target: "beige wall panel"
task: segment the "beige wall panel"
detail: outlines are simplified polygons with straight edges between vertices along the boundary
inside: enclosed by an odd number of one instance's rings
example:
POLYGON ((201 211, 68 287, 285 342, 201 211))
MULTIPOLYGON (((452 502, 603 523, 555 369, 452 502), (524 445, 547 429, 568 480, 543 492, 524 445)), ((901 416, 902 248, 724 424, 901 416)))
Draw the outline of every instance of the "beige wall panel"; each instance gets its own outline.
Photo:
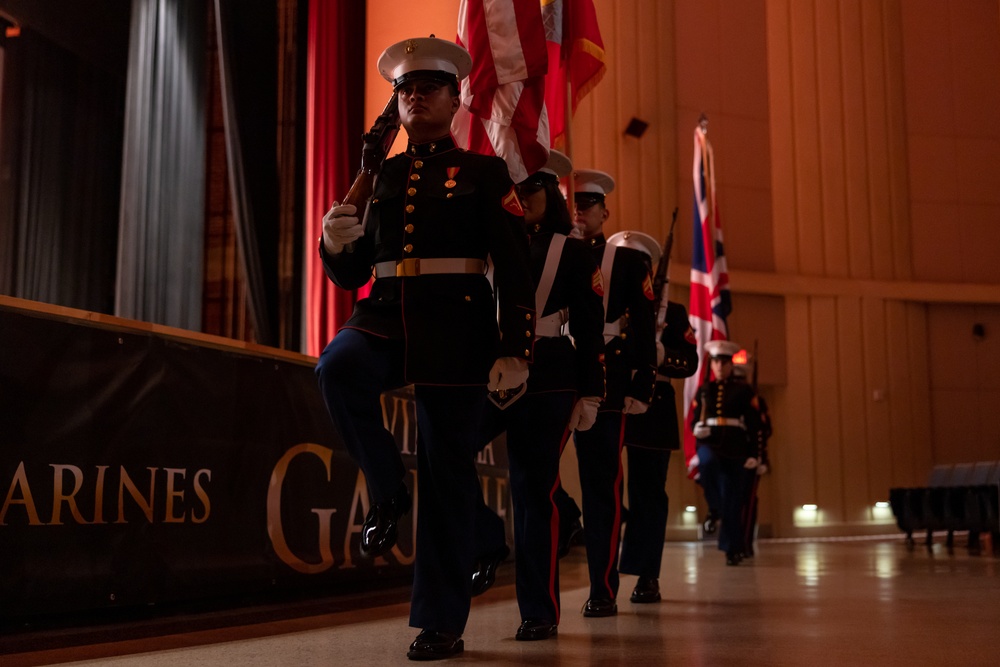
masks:
POLYGON ((769 189, 753 189, 734 186, 725 189, 726 209, 720 210, 728 266, 739 267, 750 270, 773 272, 774 268, 773 253, 773 237, 771 221, 771 193, 769 189))
POLYGON ((889 401, 887 399, 888 389, 887 348, 885 302, 879 299, 864 298, 862 302, 863 324, 862 352, 865 362, 866 384, 861 389, 869 402, 869 408, 866 414, 869 448, 869 497, 883 496, 891 486, 892 472, 892 463, 889 401), (880 392, 881 398, 876 398, 876 392, 880 392))
POLYGON ((677 62, 677 103, 679 108, 693 113, 695 122, 699 112, 704 111, 711 116, 722 107, 722 93, 720 83, 724 77, 720 36, 718 32, 721 11, 719 0, 675 0, 674 5, 676 32, 674 36, 677 62))
POLYGON ((775 267, 779 273, 798 273, 799 268, 797 215, 796 208, 798 195, 794 187, 794 143, 792 130, 793 118, 791 100, 792 82, 790 33, 791 29, 788 0, 768 0, 766 5, 769 96, 769 111, 771 126, 774 130, 770 132, 771 182, 783 184, 782 192, 773 197, 773 217, 775 267))
POLYGON ((959 199, 964 203, 1000 205, 1000 181, 997 170, 1000 165, 1000 139, 980 136, 975 137, 955 137, 956 171, 959 199))
POLYGON ((813 390, 816 379, 812 369, 811 357, 812 349, 809 298, 792 297, 788 299, 786 305, 789 375, 781 413, 776 410, 776 420, 779 414, 794 416, 781 426, 773 448, 776 470, 782 471, 782 484, 787 490, 782 499, 783 508, 790 513, 790 508, 816 501, 816 432, 813 390), (778 443, 788 443, 785 447, 778 443))
POLYGON ((995 461, 1000 460, 1000 430, 996 426, 996 417, 1000 400, 1000 390, 979 390, 976 395, 977 407, 977 436, 964 460, 969 461, 995 461))
POLYGON ((972 389, 975 385, 975 363, 976 356, 972 336, 972 325, 975 321, 975 310, 969 306, 940 304, 929 306, 928 313, 928 331, 929 347, 933 352, 930 356, 930 386, 935 390, 972 389))
POLYGON ((915 381, 927 384, 928 378, 915 376, 912 361, 913 352, 909 345, 907 305, 898 301, 888 301, 886 305, 888 348, 888 381, 886 394, 890 409, 890 449, 892 456, 892 467, 891 486, 899 486, 912 477, 916 461, 915 454, 914 407, 908 387, 915 381))
POLYGON ((809 275, 826 275, 822 211, 822 191, 819 136, 820 126, 817 104, 819 83, 816 77, 817 62, 815 37, 816 33, 815 4, 808 2, 792 2, 790 12, 792 85, 792 123, 789 127, 794 139, 794 161, 792 181, 796 196, 795 218, 798 229, 799 272, 809 275))
POLYGON ((907 100, 912 102, 906 106, 906 120, 908 131, 914 136, 941 134, 943 129, 955 127, 957 122, 953 90, 953 69, 951 25, 949 3, 938 0, 907 0, 900 5, 905 59, 903 70, 907 100))
POLYGON ((953 203, 958 200, 959 186, 959 171, 957 161, 957 148, 952 137, 936 134, 932 135, 912 135, 908 141, 908 160, 909 178, 913 191, 913 200, 922 203, 953 203))
POLYGON ((873 255, 873 274, 876 279, 891 279, 895 277, 895 251, 893 234, 891 202, 888 196, 891 185, 891 167, 886 119, 888 111, 886 97, 887 93, 885 44, 883 12, 884 8, 881 3, 862 2, 862 40, 864 69, 866 111, 866 130, 869 159, 869 186, 873 195, 870 199, 870 222, 872 233, 873 255))
POLYGON ((744 0, 735 4, 727 0, 720 3, 719 34, 717 46, 722 56, 722 109, 727 115, 762 120, 769 116, 767 88, 768 83, 766 33, 766 16, 764 0, 744 0))
POLYGON ((887 91, 886 116, 890 179, 886 194, 890 201, 895 278, 901 280, 912 279, 911 231, 909 219, 909 202, 910 192, 907 165, 907 131, 905 123, 905 91, 903 83, 903 59, 899 0, 887 0, 885 16, 886 85, 887 91))
MULTIPOLYGON (((674 11, 672 6, 654 0, 652 14, 655 18, 655 31, 643 30, 640 36, 643 52, 656 54, 656 85, 650 85, 648 78, 644 80, 642 102, 642 119, 651 123, 643 148, 644 164, 656 165, 656 170, 647 170, 643 175, 643 205, 646 212, 649 200, 656 202, 653 209, 659 212, 662 227, 655 236, 665 240, 672 210, 678 208, 677 228, 682 227, 693 218, 682 214, 684 202, 690 206, 690 189, 678 189, 679 176, 684 172, 684 163, 673 159, 678 150, 677 137, 676 63, 674 11)), ((672 256, 677 257, 677 232, 675 232, 675 249, 672 256)))
POLYGON ((843 474, 842 462, 843 434, 841 429, 842 409, 840 398, 840 378, 837 350, 837 318, 836 299, 820 297, 809 299, 809 353, 812 366, 812 393, 814 424, 814 448, 816 487, 814 499, 803 501, 817 503, 827 518, 839 522, 844 521, 843 474))
POLYGON ((785 299, 781 297, 740 293, 736 284, 732 296, 733 310, 727 321, 731 339, 743 345, 748 351, 752 351, 754 342, 758 343, 759 385, 766 387, 788 384, 788 357, 786 337, 785 299))
POLYGON ((864 516, 872 500, 883 498, 869 498, 868 473, 868 450, 870 446, 866 426, 867 405, 865 387, 864 359, 861 353, 863 336, 861 302, 859 298, 837 298, 837 341, 835 349, 838 366, 843 472, 843 491, 846 520, 856 520, 864 516))
POLYGON ((842 87, 843 131, 844 150, 846 165, 845 191, 846 205, 846 225, 848 239, 850 276, 859 279, 869 279, 873 276, 869 197, 874 196, 869 187, 868 176, 868 154, 866 140, 865 96, 864 92, 861 19, 860 0, 848 0, 840 4, 841 23, 840 30, 843 83, 842 87))
POLYGON ((913 426, 913 467, 908 478, 898 477, 902 486, 911 486, 922 482, 933 465, 932 432, 930 388, 930 372, 929 361, 932 351, 929 347, 927 305, 919 303, 908 303, 907 308, 907 335, 910 352, 909 362, 913 380, 907 388, 913 408, 912 414, 913 426))
POLYGON ((984 75, 996 82, 996 73, 1000 71, 1000 34, 997 29, 998 19, 996 6, 987 0, 969 1, 953 1, 947 3, 950 14, 950 29, 944 38, 949 40, 954 60, 952 75, 954 88, 954 103, 960 128, 956 128, 959 134, 971 133, 981 137, 1000 139, 1000 119, 996 112, 1000 105, 1000 85, 984 85, 984 75))
POLYGON ((958 226, 963 230, 962 237, 967 240, 967 245, 956 249, 953 239, 949 251, 963 258, 965 270, 962 277, 965 281, 997 284, 1000 280, 1000 205, 990 204, 965 204, 957 207, 952 216, 945 219, 949 225, 958 226))
MULTIPOLYGON (((976 389, 931 389, 931 395, 933 428, 932 429, 934 464, 966 462, 976 459, 974 453, 978 448, 976 443, 980 436, 978 429, 978 398, 976 389)), ((992 455, 991 460, 998 457, 992 455)))
POLYGON ((822 226, 825 275, 833 277, 848 277, 850 273, 847 218, 845 144, 842 80, 845 74, 841 46, 838 4, 832 3, 817 3, 816 8, 816 29, 819 129, 822 226))
POLYGON ((954 203, 921 202, 915 200, 910 209, 913 239, 912 250, 915 279, 925 281, 959 282, 963 280, 967 270, 965 254, 957 248, 968 234, 967 226, 955 223, 959 216, 958 206, 954 203))

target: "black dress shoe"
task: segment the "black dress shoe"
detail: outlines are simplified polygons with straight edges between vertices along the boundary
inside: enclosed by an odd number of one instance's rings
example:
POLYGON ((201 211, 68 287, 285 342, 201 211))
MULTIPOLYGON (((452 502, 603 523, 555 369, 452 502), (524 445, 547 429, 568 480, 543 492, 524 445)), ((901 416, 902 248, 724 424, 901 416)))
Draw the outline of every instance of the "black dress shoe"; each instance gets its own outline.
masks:
POLYGON ((740 555, 735 552, 728 552, 726 555, 726 562, 727 566, 736 566, 740 563, 741 559, 740 555))
POLYGON ((473 597, 483 594, 494 585, 498 566, 509 556, 510 550, 505 544, 495 551, 482 558, 477 565, 477 569, 472 576, 472 595, 473 597))
POLYGON ((397 496, 388 502, 372 504, 364 522, 362 531, 359 552, 364 557, 373 558, 389 551, 396 543, 398 535, 398 521, 411 509, 412 501, 408 492, 404 488, 397 496))
POLYGON ((460 636, 451 633, 422 630, 410 646, 406 656, 411 660, 434 660, 446 658, 459 654, 464 651, 464 642, 460 636))
POLYGON ((557 634, 557 625, 545 620, 523 620, 515 635, 515 639, 521 641, 534 641, 547 639, 557 634))
POLYGON ((629 600, 634 603, 655 603, 660 601, 661 597, 657 578, 649 577, 639 577, 639 578, 629 600))
POLYGON ((605 617, 612 616, 617 614, 617 606, 615 601, 611 599, 590 598, 586 603, 583 610, 583 616, 588 617, 605 617))

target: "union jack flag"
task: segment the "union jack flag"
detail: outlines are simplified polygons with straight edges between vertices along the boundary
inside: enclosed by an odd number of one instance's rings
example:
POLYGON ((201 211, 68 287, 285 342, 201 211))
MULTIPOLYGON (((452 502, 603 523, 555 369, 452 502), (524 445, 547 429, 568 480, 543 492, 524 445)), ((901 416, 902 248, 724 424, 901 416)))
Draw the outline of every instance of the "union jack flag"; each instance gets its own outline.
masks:
POLYGON ((694 132, 694 150, 693 173, 694 190, 693 221, 694 226, 690 284, 689 320, 695 334, 699 356, 698 371, 684 381, 684 452, 690 478, 697 474, 691 462, 696 446, 688 418, 691 405, 701 383, 705 380, 706 356, 703 345, 710 340, 728 340, 728 332, 726 320, 731 311, 731 300, 721 224, 716 199, 714 156, 707 134, 707 121, 703 118, 694 132))

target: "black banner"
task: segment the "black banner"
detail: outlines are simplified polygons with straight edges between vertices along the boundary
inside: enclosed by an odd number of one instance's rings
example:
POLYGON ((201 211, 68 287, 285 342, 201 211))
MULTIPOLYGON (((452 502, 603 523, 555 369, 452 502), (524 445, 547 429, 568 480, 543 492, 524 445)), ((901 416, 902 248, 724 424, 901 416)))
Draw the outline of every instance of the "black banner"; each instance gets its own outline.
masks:
MULTIPOLYGON (((412 574, 414 512, 402 523, 399 543, 391 553, 372 561, 358 557, 359 531, 369 504, 364 478, 346 452, 325 411, 309 357, 296 361, 210 346, 176 337, 74 321, 0 307, 0 619, 180 601, 195 601, 256 592, 321 589, 397 577, 403 582, 412 574)), ((383 395, 383 415, 398 441, 410 471, 407 484, 413 489, 416 439, 415 408, 410 390, 383 395)), ((488 504, 510 518, 503 443, 488 446, 480 458, 480 472, 488 504)))

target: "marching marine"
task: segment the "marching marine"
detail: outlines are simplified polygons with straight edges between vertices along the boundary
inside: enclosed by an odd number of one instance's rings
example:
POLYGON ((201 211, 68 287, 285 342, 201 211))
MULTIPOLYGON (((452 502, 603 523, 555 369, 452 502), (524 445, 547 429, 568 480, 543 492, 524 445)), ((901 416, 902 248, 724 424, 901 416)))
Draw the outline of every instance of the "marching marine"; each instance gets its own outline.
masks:
POLYGON ((733 375, 733 356, 742 349, 734 341, 714 340, 705 344, 705 350, 710 356, 710 368, 714 379, 703 383, 696 394, 689 413, 689 418, 696 441, 701 481, 705 488, 706 498, 712 499, 720 513, 721 523, 718 541, 719 549, 725 552, 727 565, 738 565, 745 550, 742 515, 747 486, 757 465, 757 435, 759 428, 759 412, 756 394, 748 383, 733 375))
POLYGON ((417 660, 444 658, 460 653, 471 602, 470 574, 474 568, 474 546, 468 536, 474 531, 475 503, 481 492, 474 460, 482 412, 489 389, 507 390, 526 382, 534 337, 534 288, 528 266, 522 211, 503 160, 458 150, 450 134, 451 121, 460 104, 458 83, 473 66, 468 52, 456 44, 435 38, 417 38, 391 45, 379 58, 378 68, 398 96, 398 114, 409 140, 405 152, 384 161, 364 216, 352 205, 334 205, 324 218, 324 230, 319 249, 327 276, 342 289, 355 290, 376 275, 369 297, 358 301, 351 317, 322 353, 316 370, 325 402, 347 449, 365 474, 372 503, 363 527, 360 552, 369 558, 388 552, 396 541, 398 520, 411 508, 411 498, 403 482, 405 471, 396 442, 383 423, 379 399, 382 391, 413 383, 418 425, 417 460, 420 491, 410 625, 422 629, 406 655, 417 660), (492 259, 498 302, 486 273, 487 256, 492 259))
POLYGON ((621 458, 625 415, 646 412, 654 394, 656 360, 654 298, 649 257, 637 249, 607 244, 602 228, 609 215, 605 198, 614 188, 614 179, 603 171, 579 170, 574 173, 575 225, 578 233, 590 247, 603 276, 604 288, 604 353, 607 382, 607 391, 592 429, 574 434, 583 503, 583 520, 591 593, 582 613, 588 617, 617 615, 616 599, 619 585, 618 562, 623 472, 621 458))
POLYGON ((679 425, 674 389, 670 379, 689 377, 696 372, 698 361, 696 340, 688 319, 687 310, 681 303, 666 301, 666 274, 669 257, 662 257, 658 242, 643 232, 623 231, 609 238, 608 243, 637 249, 649 255, 652 265, 658 267, 654 283, 663 283, 657 291, 661 301, 657 310, 662 310, 663 320, 656 343, 658 361, 655 390, 649 409, 645 413, 626 415, 624 444, 627 448, 628 476, 628 518, 623 533, 619 569, 621 573, 637 575, 638 579, 630 598, 632 603, 654 603, 661 599, 658 580, 661 567, 669 505, 665 486, 671 452, 680 448, 679 425))

